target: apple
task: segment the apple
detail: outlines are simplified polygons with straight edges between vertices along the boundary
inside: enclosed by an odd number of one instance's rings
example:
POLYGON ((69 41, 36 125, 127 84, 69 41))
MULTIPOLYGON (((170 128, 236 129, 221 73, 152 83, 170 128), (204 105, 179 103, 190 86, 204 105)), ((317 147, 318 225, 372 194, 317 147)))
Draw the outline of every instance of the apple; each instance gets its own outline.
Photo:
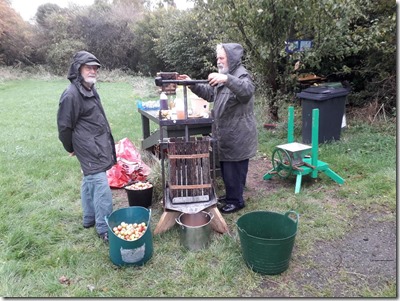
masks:
POLYGON ((124 187, 127 189, 132 190, 143 190, 148 189, 154 186, 151 183, 147 182, 137 182, 132 184, 124 187))
POLYGON ((137 223, 127 223, 123 221, 118 226, 114 227, 113 226, 113 231, 116 236, 122 239, 130 241, 136 240, 143 236, 143 235, 147 229, 147 226, 145 222, 137 223))

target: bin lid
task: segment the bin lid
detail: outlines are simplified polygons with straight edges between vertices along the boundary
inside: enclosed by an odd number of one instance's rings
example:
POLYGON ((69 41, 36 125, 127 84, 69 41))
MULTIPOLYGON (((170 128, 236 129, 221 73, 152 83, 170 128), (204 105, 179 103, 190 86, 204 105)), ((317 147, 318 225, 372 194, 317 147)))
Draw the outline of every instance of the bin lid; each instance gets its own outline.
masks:
POLYGON ((350 91, 348 89, 340 87, 318 86, 314 86, 316 87, 310 87, 297 94, 298 98, 314 100, 318 100, 319 101, 346 96, 348 95, 350 91))

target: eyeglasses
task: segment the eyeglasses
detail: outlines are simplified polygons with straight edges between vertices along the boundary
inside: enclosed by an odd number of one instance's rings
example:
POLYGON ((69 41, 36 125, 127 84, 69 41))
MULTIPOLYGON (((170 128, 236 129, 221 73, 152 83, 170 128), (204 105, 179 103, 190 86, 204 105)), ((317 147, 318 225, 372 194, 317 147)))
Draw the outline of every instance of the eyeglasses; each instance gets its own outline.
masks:
POLYGON ((85 65, 84 63, 83 68, 84 68, 89 71, 89 70, 98 71, 98 66, 94 65, 85 65))

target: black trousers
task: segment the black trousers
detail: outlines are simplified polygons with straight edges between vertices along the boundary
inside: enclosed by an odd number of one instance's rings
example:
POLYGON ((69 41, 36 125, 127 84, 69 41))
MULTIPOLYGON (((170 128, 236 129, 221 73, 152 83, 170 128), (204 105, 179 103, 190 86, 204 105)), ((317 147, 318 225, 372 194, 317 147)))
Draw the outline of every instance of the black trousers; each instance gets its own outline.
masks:
POLYGON ((222 178, 224 182, 225 187, 226 199, 226 204, 244 205, 243 194, 246 182, 247 172, 248 174, 249 159, 241 161, 234 162, 226 161, 220 161, 220 166, 222 178))

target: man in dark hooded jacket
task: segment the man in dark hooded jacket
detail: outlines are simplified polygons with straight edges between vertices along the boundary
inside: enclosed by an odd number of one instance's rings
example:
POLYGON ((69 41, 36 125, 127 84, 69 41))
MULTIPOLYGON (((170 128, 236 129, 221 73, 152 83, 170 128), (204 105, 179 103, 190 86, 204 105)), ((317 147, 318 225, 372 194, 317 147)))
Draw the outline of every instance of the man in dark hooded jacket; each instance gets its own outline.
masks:
MULTIPOLYGON (((254 95, 255 87, 251 76, 242 64, 243 47, 239 44, 233 43, 217 44, 217 64, 219 72, 209 74, 208 78, 209 84, 197 84, 189 86, 192 92, 198 96, 210 102, 214 102, 213 111, 214 122, 213 127, 213 134, 217 141, 217 147, 221 170, 222 177, 224 182, 226 195, 224 201, 227 204, 220 209, 222 213, 232 213, 242 209, 245 205, 243 194, 248 170, 249 158, 255 156, 257 149, 257 126, 255 116, 253 111, 254 107, 254 95)), ((179 75, 177 79, 184 80, 190 80, 190 77, 186 75, 179 75)))
POLYGON ((84 51, 80 51, 75 54, 67 76, 71 83, 61 95, 57 117, 59 138, 65 149, 72 156, 76 155, 79 161, 83 175, 81 190, 81 198, 83 213, 83 228, 89 228, 95 226, 98 234, 104 242, 108 242, 107 227, 104 217, 112 213, 112 194, 108 182, 106 171, 112 167, 116 162, 115 143, 98 94, 94 86, 96 82, 98 69, 101 65, 99 60, 91 53, 84 51))

